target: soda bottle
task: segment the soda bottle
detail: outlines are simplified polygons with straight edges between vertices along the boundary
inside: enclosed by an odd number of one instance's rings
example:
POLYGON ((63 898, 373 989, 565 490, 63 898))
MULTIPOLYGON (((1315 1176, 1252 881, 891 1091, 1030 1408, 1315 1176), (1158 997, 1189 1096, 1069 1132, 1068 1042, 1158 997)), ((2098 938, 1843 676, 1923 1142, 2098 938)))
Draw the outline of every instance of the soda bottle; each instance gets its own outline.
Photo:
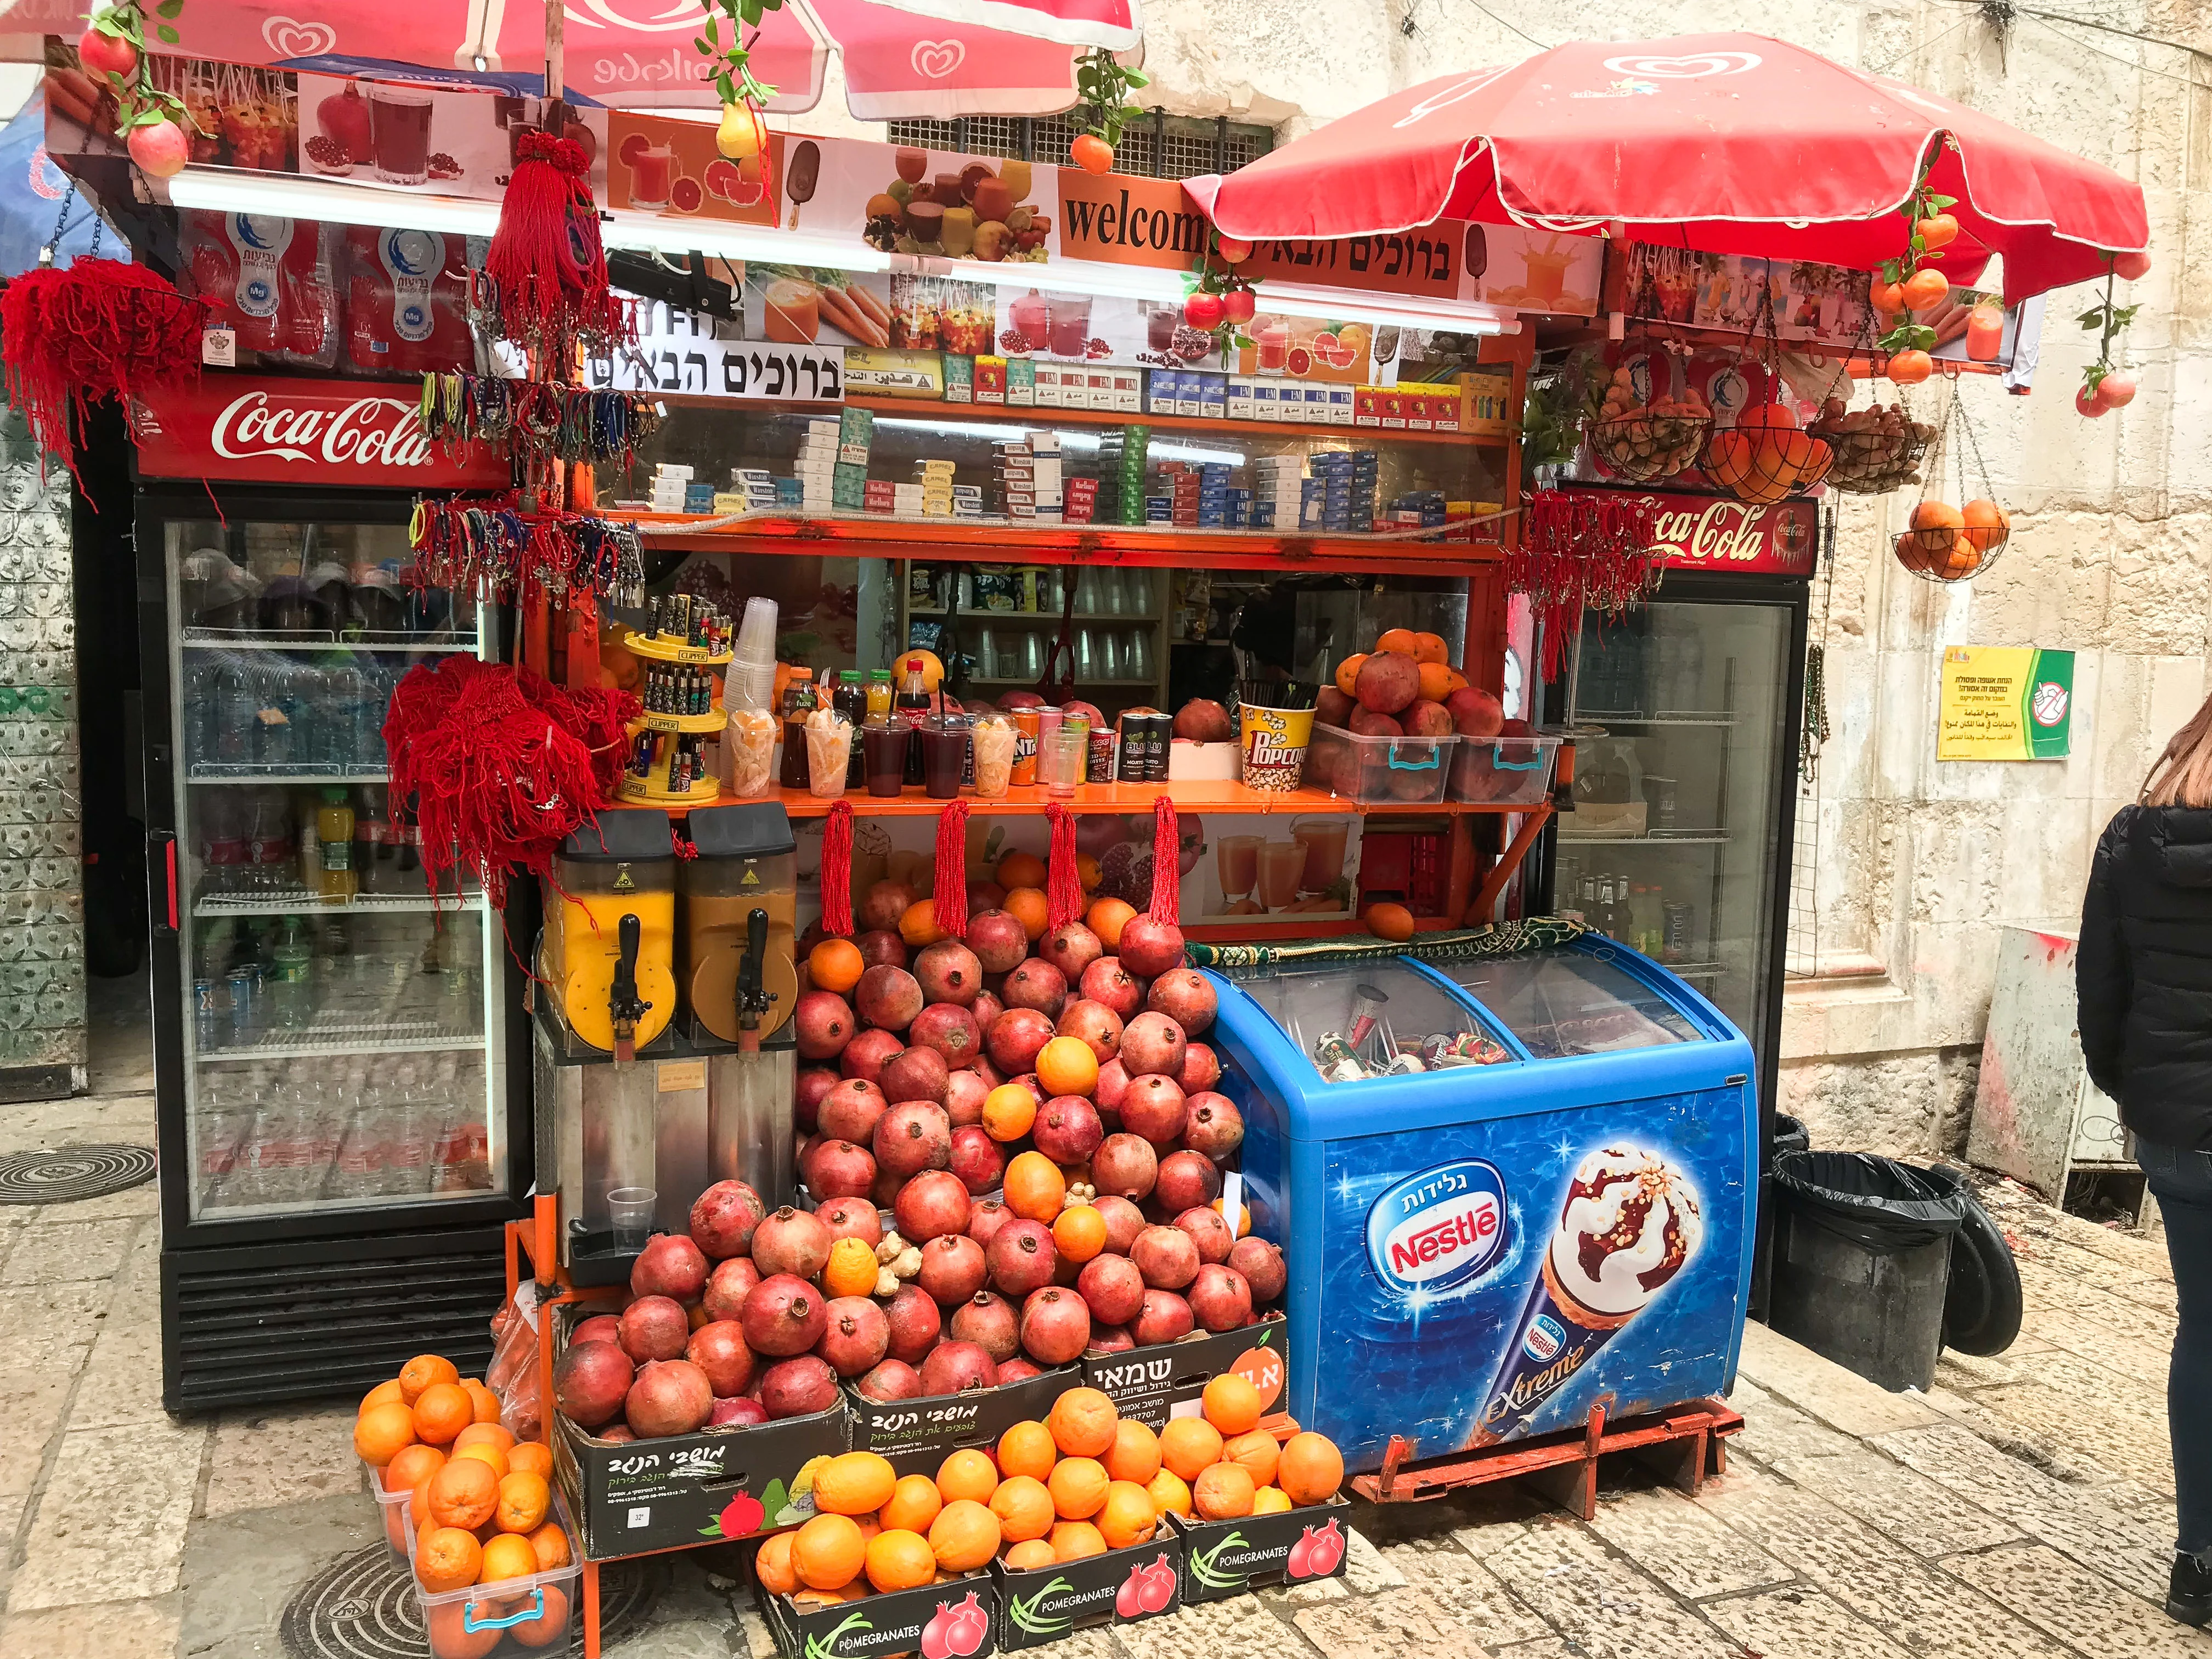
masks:
POLYGON ((316 814, 316 832, 320 851, 319 894, 325 904, 350 904, 358 892, 358 879, 351 861, 355 825, 354 814, 343 787, 333 785, 322 790, 322 803, 316 814))
POLYGON ((253 761, 270 769, 289 769, 301 763, 294 745, 295 732, 292 716, 297 706, 293 698, 292 666, 281 658, 271 656, 252 673, 250 690, 254 744, 253 761))
POLYGON ((805 720, 817 706, 811 671, 805 668, 794 669, 786 696, 783 714, 783 745, 778 780, 782 787, 805 791, 810 786, 810 770, 805 720))
POLYGON ((282 789, 261 788, 248 792, 248 822, 246 834, 249 860, 249 888, 258 895, 280 892, 292 886, 294 852, 290 808, 282 789))
POLYGON ((393 829, 388 815, 388 790, 381 785, 366 785, 355 791, 354 865, 360 892, 366 894, 392 894, 404 890, 397 884, 394 865, 393 829))
POLYGON ((907 763, 903 781, 907 785, 920 785, 924 781, 920 730, 930 710, 930 696, 925 682, 922 659, 910 656, 904 662, 905 677, 896 703, 896 718, 908 728, 909 738, 907 763))

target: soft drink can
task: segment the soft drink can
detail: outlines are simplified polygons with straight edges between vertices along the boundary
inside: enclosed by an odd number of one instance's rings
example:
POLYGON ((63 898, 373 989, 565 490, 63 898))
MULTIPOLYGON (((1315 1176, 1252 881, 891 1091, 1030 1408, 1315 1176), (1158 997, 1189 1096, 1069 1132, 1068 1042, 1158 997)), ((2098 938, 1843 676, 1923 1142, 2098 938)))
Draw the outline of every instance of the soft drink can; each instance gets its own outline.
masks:
POLYGON ((1662 923, 1660 955, 1662 961, 1671 963, 1680 963, 1690 960, 1692 908, 1689 902, 1662 902, 1662 923))
POLYGON ((1164 782, 1168 780, 1172 738, 1172 717, 1164 713, 1155 712, 1144 716, 1148 733, 1146 758, 1146 781, 1164 782))
POLYGON ((1103 723, 1089 731, 1087 750, 1087 781, 1094 784, 1114 782, 1118 748, 1117 735, 1112 727, 1103 723))
POLYGON ((1119 718, 1119 765, 1120 781, 1127 782, 1143 782, 1146 775, 1146 753, 1150 741, 1150 732, 1144 714, 1138 711, 1126 711, 1119 718))
POLYGON ((258 1015, 256 994, 257 975, 251 967, 241 967, 230 969, 226 977, 231 1003, 230 1016, 231 1039, 234 1044, 243 1045, 252 1040, 258 1015))
POLYGON ((1031 706, 1010 711, 1016 734, 1009 778, 1010 787, 1034 786, 1036 782, 1041 729, 1041 710, 1031 706))
POLYGON ((1047 705, 1039 708, 1036 711, 1039 721, 1038 746, 1040 753, 1049 744, 1063 723, 1063 711, 1059 706, 1047 705))

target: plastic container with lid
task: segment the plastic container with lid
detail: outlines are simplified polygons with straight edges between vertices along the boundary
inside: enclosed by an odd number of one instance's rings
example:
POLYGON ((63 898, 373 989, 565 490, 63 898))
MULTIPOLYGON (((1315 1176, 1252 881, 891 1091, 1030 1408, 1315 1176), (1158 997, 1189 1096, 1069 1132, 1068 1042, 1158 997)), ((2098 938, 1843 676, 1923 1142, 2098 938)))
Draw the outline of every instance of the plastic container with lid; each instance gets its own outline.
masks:
POLYGON ((673 1017, 677 999, 673 963, 676 864, 668 816, 658 809, 610 809, 566 838, 554 860, 556 890, 547 893, 542 975, 553 988, 561 1017, 574 1036, 590 1048, 622 1056, 657 1039, 673 1017))
POLYGON ((743 1026, 738 999, 744 969, 750 918, 756 910, 763 913, 765 933, 759 968, 759 990, 768 1005, 758 1010, 755 1032, 764 1039, 790 1018, 798 995, 794 943, 797 876, 796 842, 786 810, 778 803, 703 807, 689 815, 689 830, 699 855, 682 864, 683 977, 695 1031, 724 1042, 739 1042, 743 1026))
POLYGON ((1304 775, 1304 786, 1361 803, 1429 804, 1441 802, 1459 738, 1455 735, 1409 737, 1364 736, 1316 720, 1306 754, 1304 775))

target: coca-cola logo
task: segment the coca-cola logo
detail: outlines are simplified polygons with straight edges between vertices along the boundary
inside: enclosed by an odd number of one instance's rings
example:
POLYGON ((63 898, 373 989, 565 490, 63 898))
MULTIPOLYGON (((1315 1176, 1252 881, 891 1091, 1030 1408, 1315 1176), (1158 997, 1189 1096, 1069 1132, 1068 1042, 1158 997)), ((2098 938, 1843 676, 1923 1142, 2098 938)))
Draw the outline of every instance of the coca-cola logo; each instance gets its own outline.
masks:
POLYGON ((418 404, 395 398, 365 395, 337 407, 292 405, 276 402, 267 392, 255 391, 234 398, 216 415, 210 431, 210 446, 216 455, 228 459, 267 457, 339 465, 420 468, 430 465, 434 451, 420 428, 418 404))
POLYGON ((1718 498, 1646 495, 1641 498, 1654 510, 1654 555, 1663 562, 1679 566, 1726 568, 1762 566, 1795 571, 1810 568, 1812 544, 1800 503, 1778 508, 1718 498))

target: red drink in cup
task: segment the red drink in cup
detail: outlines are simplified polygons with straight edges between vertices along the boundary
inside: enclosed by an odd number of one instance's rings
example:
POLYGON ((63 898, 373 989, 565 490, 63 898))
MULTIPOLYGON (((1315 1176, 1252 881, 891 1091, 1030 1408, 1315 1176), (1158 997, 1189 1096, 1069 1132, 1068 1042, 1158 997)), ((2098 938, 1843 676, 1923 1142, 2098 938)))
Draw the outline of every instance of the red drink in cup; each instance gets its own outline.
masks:
POLYGON ((669 145, 650 145, 636 151, 631 165, 632 177, 630 195, 632 206, 641 208, 664 208, 669 201, 673 173, 673 153, 669 145))
POLYGON ((372 87, 369 97, 372 146, 377 175, 381 181, 417 185, 427 181, 432 113, 432 97, 428 92, 378 84, 372 87))

